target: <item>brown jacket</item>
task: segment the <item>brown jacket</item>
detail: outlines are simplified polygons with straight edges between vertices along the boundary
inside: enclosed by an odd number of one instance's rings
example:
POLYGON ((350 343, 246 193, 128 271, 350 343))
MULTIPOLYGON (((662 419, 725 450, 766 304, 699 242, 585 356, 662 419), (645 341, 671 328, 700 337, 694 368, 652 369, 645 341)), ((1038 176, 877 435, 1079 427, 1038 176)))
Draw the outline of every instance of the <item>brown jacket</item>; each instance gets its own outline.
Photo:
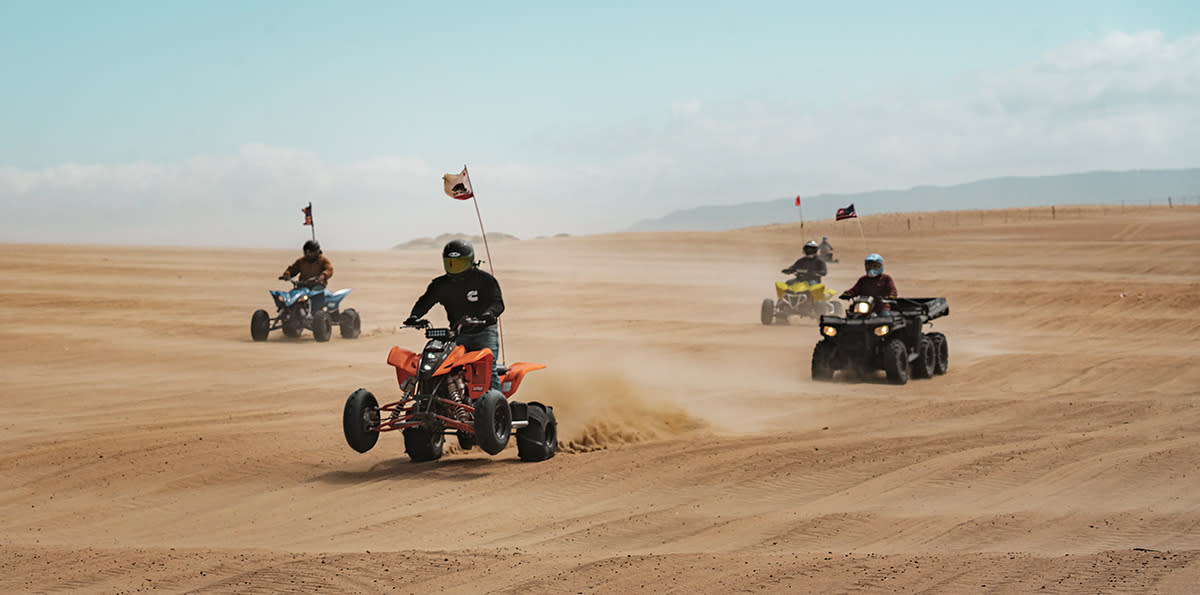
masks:
POLYGON ((289 278, 299 275, 299 279, 303 280, 315 278, 323 274, 325 278, 325 284, 332 278, 333 272, 333 268, 331 262, 321 253, 314 261, 310 262, 303 257, 299 258, 285 270, 282 275, 289 278))

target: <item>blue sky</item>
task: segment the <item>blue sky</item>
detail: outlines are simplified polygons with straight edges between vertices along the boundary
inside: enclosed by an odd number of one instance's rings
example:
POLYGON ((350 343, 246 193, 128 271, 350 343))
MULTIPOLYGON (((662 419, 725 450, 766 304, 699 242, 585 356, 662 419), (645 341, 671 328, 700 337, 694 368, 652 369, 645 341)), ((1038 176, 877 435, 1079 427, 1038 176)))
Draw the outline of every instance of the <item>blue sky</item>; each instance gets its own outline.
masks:
POLYGON ((300 206, 313 201, 322 240, 350 248, 383 248, 414 237, 474 229, 474 212, 440 194, 440 176, 469 164, 488 228, 522 236, 612 231, 681 208, 811 194, 955 183, 1002 175, 1036 175, 1098 170, 1200 166, 1200 13, 1191 2, 900 3, 715 2, 460 2, 450 5, 410 2, 0 2, 0 209, 0 241, 197 244, 290 246, 309 232, 295 225, 300 206))

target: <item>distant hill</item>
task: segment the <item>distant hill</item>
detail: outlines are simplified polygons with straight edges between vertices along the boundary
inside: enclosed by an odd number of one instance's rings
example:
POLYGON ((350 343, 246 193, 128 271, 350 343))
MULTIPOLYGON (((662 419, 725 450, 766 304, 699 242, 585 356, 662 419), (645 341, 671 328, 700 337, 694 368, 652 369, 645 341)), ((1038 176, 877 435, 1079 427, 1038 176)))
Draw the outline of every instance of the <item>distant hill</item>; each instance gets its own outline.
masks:
MULTIPOLYGON (((474 244, 482 245, 483 241, 482 236, 477 235, 457 234, 448 233, 433 237, 418 238, 396 245, 391 249, 423 249, 430 248, 441 250, 445 244, 455 239, 465 239, 474 244)), ((512 241, 519 241, 518 237, 503 233, 493 232, 488 235, 488 243, 498 243, 512 241)))
MULTIPOLYGON (((801 197, 805 220, 832 219, 838 208, 853 204, 860 216, 890 212, 996 209, 1047 205, 1141 203, 1151 200, 1162 205, 1168 197, 1195 199, 1200 195, 1200 168, 1170 170, 1103 171, 1040 177, 1003 177, 950 186, 920 186, 905 190, 886 190, 849 194, 825 194, 801 197)), ((630 227, 628 231, 716 231, 800 220, 792 196, 732 205, 708 206, 676 211, 659 218, 642 220, 630 227)))

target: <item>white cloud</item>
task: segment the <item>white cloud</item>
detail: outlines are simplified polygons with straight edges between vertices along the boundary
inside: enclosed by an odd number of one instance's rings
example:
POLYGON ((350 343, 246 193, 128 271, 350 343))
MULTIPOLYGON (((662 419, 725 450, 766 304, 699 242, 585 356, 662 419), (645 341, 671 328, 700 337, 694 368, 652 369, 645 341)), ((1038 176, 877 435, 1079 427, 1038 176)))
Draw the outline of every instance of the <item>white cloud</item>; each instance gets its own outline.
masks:
MULTIPOLYGON (((613 230, 678 208, 754 201, 783 196, 955 183, 1002 175, 1039 175, 1103 169, 1196 167, 1200 147, 1200 34, 1171 41, 1158 32, 1118 33, 1049 50, 1036 61, 1003 70, 969 73, 941 86, 938 94, 921 93, 900 82, 858 98, 824 106, 765 99, 715 105, 694 97, 672 103, 670 116, 592 130, 564 130, 560 140, 529 142, 503 154, 474 156, 471 171, 488 229, 528 236, 613 230)), ((332 163, 321 155, 250 143, 231 155, 198 157, 175 163, 138 162, 114 166, 68 164, 34 170, 0 166, 0 233, 6 241, 63 241, 205 243, 259 246, 291 245, 309 233, 299 225, 299 208, 312 200, 322 241, 351 248, 381 248, 410 238, 475 229, 473 208, 441 194, 440 174, 458 170, 460 163, 432 165, 420 156, 380 156, 353 163, 332 163)))
POLYGON ((684 116, 695 116, 701 111, 701 101, 694 97, 684 101, 673 102, 671 106, 672 113, 684 116))

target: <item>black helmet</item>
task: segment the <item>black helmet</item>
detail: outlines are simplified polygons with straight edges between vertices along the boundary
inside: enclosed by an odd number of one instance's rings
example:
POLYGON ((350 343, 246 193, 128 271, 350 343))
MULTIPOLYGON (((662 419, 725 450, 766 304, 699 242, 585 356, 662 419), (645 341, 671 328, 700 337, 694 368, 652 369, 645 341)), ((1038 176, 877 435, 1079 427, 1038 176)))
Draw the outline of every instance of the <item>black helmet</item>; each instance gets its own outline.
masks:
POLYGON ((317 241, 313 240, 309 240, 304 243, 303 248, 302 248, 304 252, 314 252, 318 254, 322 252, 320 245, 317 241))
POLYGON ((805 255, 813 255, 817 253, 819 248, 817 242, 810 240, 805 243, 803 247, 803 251, 805 255))
POLYGON ((450 274, 459 274, 469 269, 474 263, 474 249, 472 244, 468 241, 461 239, 456 239, 447 243, 443 250, 443 262, 445 271, 450 274))

